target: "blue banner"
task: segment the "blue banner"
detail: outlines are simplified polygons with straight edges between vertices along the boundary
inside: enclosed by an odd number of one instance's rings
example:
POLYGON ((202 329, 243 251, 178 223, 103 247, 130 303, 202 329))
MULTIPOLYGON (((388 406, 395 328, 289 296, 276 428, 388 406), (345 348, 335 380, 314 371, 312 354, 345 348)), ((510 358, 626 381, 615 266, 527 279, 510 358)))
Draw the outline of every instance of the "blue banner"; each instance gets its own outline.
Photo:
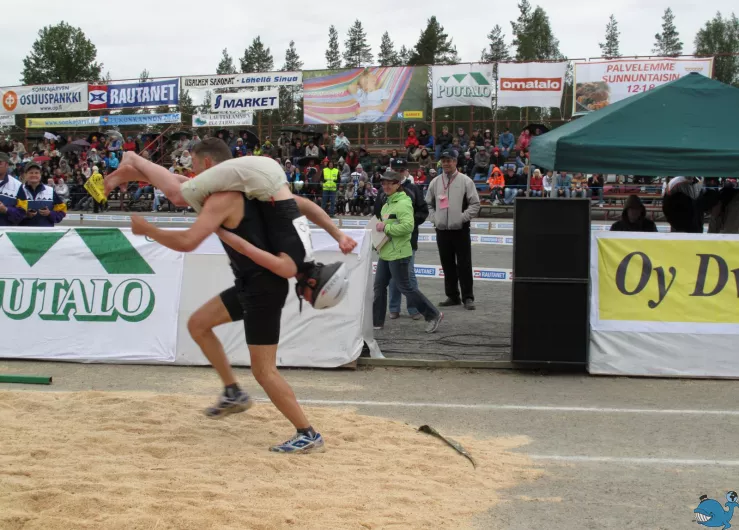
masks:
POLYGON ((155 106, 166 105, 175 106, 179 104, 179 78, 165 80, 137 83, 110 84, 99 88, 90 96, 89 108, 107 108, 111 109, 118 108, 155 106), (96 101, 91 101, 94 95, 96 101))
POLYGON ((146 114, 124 115, 112 115, 100 117, 100 125, 107 126, 143 125, 181 123, 181 113, 169 113, 167 114, 146 114))

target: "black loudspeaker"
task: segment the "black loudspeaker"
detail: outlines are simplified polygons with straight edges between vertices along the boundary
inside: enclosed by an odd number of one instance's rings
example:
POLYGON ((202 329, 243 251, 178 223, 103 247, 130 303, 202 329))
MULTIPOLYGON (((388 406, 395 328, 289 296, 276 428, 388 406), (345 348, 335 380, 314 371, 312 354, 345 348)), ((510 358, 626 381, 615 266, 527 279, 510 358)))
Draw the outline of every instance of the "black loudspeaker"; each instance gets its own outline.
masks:
POLYGON ((512 361, 523 363, 556 363, 586 365, 589 340, 589 272, 590 248, 590 199, 565 199, 519 198, 515 200, 512 320, 512 361))

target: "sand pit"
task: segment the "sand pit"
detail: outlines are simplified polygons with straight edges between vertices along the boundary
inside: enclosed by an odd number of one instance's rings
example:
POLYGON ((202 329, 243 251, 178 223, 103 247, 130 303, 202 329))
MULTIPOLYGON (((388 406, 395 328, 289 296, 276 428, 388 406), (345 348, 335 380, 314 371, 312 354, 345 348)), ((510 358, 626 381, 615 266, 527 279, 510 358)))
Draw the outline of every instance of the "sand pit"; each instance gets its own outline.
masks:
POLYGON ((506 452, 527 442, 524 437, 478 440, 456 437, 478 460, 478 469, 439 440, 415 431, 415 427, 346 410, 309 408, 308 415, 326 438, 327 453, 312 455, 283 455, 269 453, 266 447, 289 436, 293 429, 270 404, 259 404, 247 413, 220 420, 209 420, 199 413, 211 398, 156 394, 87 392, 71 393, 18 391, 0 393, 0 529, 175 529, 179 530, 315 528, 319 529, 466 528, 473 516, 497 504, 504 489, 540 475, 522 455, 506 452))

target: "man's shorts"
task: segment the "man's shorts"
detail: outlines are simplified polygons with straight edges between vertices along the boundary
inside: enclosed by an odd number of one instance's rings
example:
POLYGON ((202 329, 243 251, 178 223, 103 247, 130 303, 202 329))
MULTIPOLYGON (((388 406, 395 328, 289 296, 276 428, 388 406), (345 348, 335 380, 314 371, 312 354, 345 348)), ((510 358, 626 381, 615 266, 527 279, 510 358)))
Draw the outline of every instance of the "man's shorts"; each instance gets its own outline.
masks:
POLYGON ((226 161, 208 169, 195 177, 181 184, 181 192, 184 199, 196 212, 200 212, 207 197, 218 192, 235 191, 241 193, 245 193, 248 198, 263 201, 269 201, 287 182, 285 174, 278 162, 268 157, 254 156, 248 156, 226 161))
POLYGON ((233 322, 243 320, 245 329, 246 341, 248 345, 275 345, 279 343, 281 313, 288 294, 288 280, 265 271, 253 274, 245 279, 237 279, 234 286, 220 293, 220 297, 233 322))

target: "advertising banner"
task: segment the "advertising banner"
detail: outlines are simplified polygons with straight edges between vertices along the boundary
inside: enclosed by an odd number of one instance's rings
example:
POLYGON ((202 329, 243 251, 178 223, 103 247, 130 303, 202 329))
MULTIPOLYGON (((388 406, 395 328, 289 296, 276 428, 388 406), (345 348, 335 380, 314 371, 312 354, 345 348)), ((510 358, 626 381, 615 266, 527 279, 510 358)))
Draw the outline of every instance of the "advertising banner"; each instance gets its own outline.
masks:
POLYGON ((140 125, 146 125, 176 123, 181 123, 181 113, 168 113, 166 114, 146 114, 124 115, 113 115, 86 117, 39 118, 26 118, 26 128, 48 128, 71 127, 88 127, 111 126, 140 125))
POLYGON ((432 67, 433 103, 433 108, 464 106, 477 106, 491 108, 494 89, 493 64, 475 63, 471 64, 464 64, 432 67))
POLYGON ((574 63, 574 113, 581 114, 594 111, 638 93, 642 93, 689 74, 693 72, 697 72, 708 77, 712 77, 713 58, 661 58, 657 59, 636 59, 632 60, 622 59, 603 61, 574 63))
POLYGON ((423 119, 423 112, 427 105, 428 67, 373 67, 341 70, 304 71, 304 124, 370 123, 398 121, 406 119, 423 119))
POLYGON ((498 107, 510 106, 515 107, 560 107, 564 90, 567 61, 557 63, 499 63, 498 68, 499 85, 498 90, 498 107))
POLYGON ((88 85, 84 83, 74 83, 70 84, 59 84, 9 87, 0 88, 0 97, 2 104, 1 112, 5 114, 32 114, 81 111, 87 110, 88 92, 88 85))
POLYGON ((0 343, 0 357, 90 361, 159 361, 174 362, 176 353, 179 304, 184 255, 120 229, 13 229, 0 232, 0 248, 3 258, 0 262, 0 334, 15 339, 0 343))
POLYGON ((592 323, 594 329, 633 331, 693 332, 698 333, 719 328, 724 332, 739 333, 739 306, 736 301, 739 290, 739 274, 732 273, 739 265, 739 245, 735 236, 705 236, 701 239, 676 239, 672 233, 652 238, 620 238, 598 237, 597 244, 598 303, 594 308, 597 317, 592 323))
POLYGON ((279 72, 255 73, 243 74, 245 73, 206 76, 190 76, 181 78, 182 86, 185 89, 207 89, 230 88, 252 88, 268 86, 293 86, 302 85, 303 81, 303 73, 299 71, 293 72, 279 72))
POLYGON ((180 123, 182 120, 181 113, 166 113, 162 114, 158 114, 110 115, 100 117, 100 126, 107 126, 145 125, 180 123))
POLYGON ((211 110, 218 113, 242 111, 247 109, 256 110, 279 109, 279 91, 275 90, 273 91, 255 91, 219 94, 214 97, 211 104, 211 110))
POLYGON ((175 106, 179 104, 179 78, 146 82, 114 83, 106 85, 89 85, 88 106, 90 110, 156 106, 165 105, 175 106))
POLYGON ((216 114, 198 114, 192 116, 192 127, 226 127, 248 125, 253 125, 253 112, 242 112, 228 113, 225 112, 216 114))
POLYGON ((16 124, 16 119, 14 115, 0 115, 0 127, 6 127, 15 126, 16 124))
POLYGON ((93 117, 72 117, 50 118, 25 118, 25 124, 26 128, 48 128, 71 127, 96 127, 100 125, 100 117, 95 116, 93 117))
POLYGON ((736 300, 739 289, 739 236, 706 234, 593 232, 591 249, 591 291, 590 314, 591 333, 589 371, 600 374, 699 377, 739 377, 739 367, 736 343, 739 332, 739 305, 736 300))

